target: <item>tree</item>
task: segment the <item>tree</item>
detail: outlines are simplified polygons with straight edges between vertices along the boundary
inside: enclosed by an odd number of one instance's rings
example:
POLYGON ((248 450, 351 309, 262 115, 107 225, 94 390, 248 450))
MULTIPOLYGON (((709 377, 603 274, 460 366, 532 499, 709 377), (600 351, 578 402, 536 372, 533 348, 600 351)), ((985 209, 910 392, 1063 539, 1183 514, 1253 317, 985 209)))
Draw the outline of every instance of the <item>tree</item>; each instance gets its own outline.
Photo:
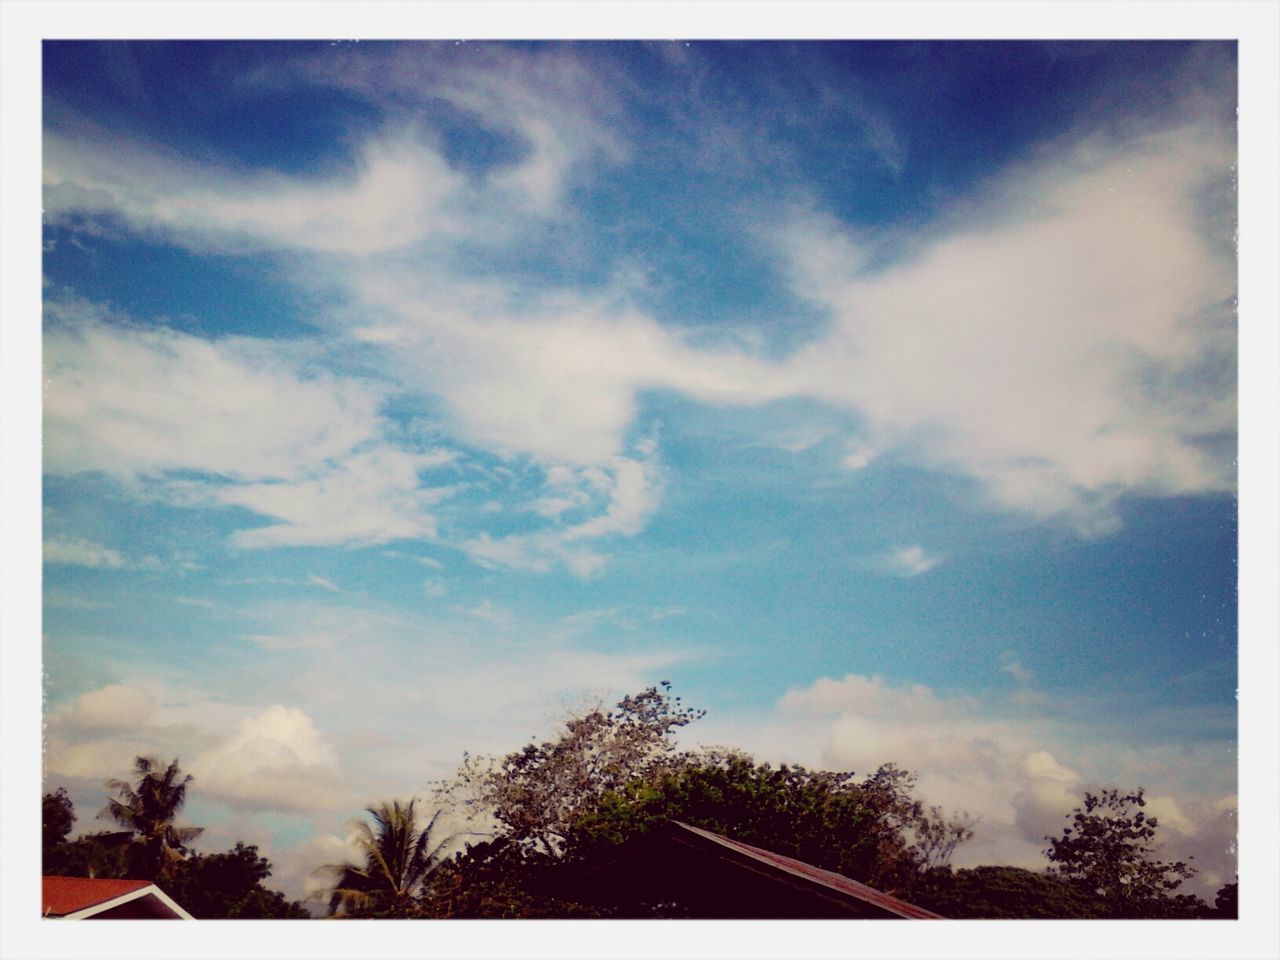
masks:
POLYGON ((65 789, 60 787, 53 793, 44 793, 42 800, 42 871, 46 875, 78 876, 108 878, 123 877, 127 871, 127 850, 131 834, 126 832, 88 834, 69 841, 68 836, 77 818, 73 804, 65 789))
POLYGON ((331 915, 404 917, 416 913, 416 900, 422 892, 423 882, 438 863, 437 857, 447 838, 429 848, 433 829, 440 815, 439 809, 422 829, 418 828, 414 801, 402 805, 398 800, 366 809, 373 820, 373 826, 362 820, 353 822, 357 844, 364 858, 363 864, 333 864, 320 869, 336 878, 328 909, 331 915))
POLYGON ((115 779, 106 781, 107 788, 117 793, 119 799, 110 799, 98 816, 108 816, 134 835, 129 848, 126 874, 129 878, 154 880, 171 875, 175 864, 187 853, 187 844, 203 833, 203 828, 175 826, 174 820, 185 802, 187 787, 194 777, 182 774, 177 758, 162 770, 154 757, 137 757, 135 763, 136 783, 115 779))
POLYGON ((60 787, 55 793, 44 793, 42 800, 42 847, 46 852, 64 842, 77 819, 72 802, 65 789, 60 787))
POLYGON ((299 903, 287 901, 283 894, 264 887, 261 882, 271 875, 271 863, 260 855, 256 845, 247 845, 238 842, 232 850, 209 855, 193 854, 177 864, 166 887, 167 892, 197 919, 305 919, 310 917, 309 911, 299 903))
POLYGON ((496 820, 501 835, 538 853, 557 857, 562 851, 571 826, 607 792, 620 790, 631 781, 652 779, 660 770, 670 768, 678 758, 673 732, 704 715, 705 711, 681 707, 680 698, 670 696, 670 683, 665 682, 620 700, 611 712, 598 707, 567 721, 561 735, 553 740, 531 744, 500 759, 468 758, 454 782, 447 787, 444 795, 496 820))
POLYGON ((1215 918, 1222 919, 1238 919, 1238 914, 1238 881, 1222 886, 1215 896, 1215 918))
POLYGON ((966 813, 947 817, 940 806, 931 806, 927 813, 921 813, 912 825, 912 832, 915 838, 913 849, 921 872, 947 867, 956 848, 962 843, 972 838, 975 821, 966 813))
POLYGON ((1158 818, 1146 816, 1143 788, 1124 795, 1114 788, 1095 794, 1086 792, 1083 807, 1077 807, 1070 816, 1073 825, 1065 828, 1061 838, 1046 837, 1051 846, 1044 851, 1051 863, 1048 873, 1069 881, 1088 894, 1096 895, 1106 904, 1110 915, 1119 918, 1158 917, 1192 915, 1202 904, 1194 898, 1174 896, 1173 891, 1197 871, 1181 860, 1170 864, 1156 859, 1155 836, 1158 818))

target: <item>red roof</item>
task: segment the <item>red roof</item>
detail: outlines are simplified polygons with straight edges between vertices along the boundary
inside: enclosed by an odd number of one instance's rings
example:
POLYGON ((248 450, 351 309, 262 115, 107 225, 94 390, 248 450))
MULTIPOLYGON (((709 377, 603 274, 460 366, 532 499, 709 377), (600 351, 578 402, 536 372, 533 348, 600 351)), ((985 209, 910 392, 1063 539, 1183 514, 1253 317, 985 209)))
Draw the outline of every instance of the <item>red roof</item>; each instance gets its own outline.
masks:
POLYGON ((42 916, 65 916, 153 885, 149 880, 102 879, 54 876, 43 876, 42 916))
POLYGON ((710 841, 781 870, 843 893, 878 907, 886 912, 908 919, 943 919, 940 915, 828 870, 726 837, 719 834, 676 821, 676 826, 710 841))

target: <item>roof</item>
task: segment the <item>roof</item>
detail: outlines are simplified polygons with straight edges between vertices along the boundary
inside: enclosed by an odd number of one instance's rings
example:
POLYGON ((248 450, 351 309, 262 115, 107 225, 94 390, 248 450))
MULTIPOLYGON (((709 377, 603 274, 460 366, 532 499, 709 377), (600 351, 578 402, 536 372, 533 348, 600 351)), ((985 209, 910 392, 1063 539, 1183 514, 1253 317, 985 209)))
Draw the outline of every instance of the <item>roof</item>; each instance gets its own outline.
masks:
POLYGON ((834 872, 699 828, 675 820, 672 825, 680 830, 783 873, 845 896, 854 898, 890 914, 906 919, 944 919, 939 915, 834 872))
POLYGON ((131 916, 176 919, 195 919, 151 881, 143 880, 108 879, 56 876, 43 876, 42 881, 42 915, 51 918, 85 919, 132 905, 128 911, 131 916))

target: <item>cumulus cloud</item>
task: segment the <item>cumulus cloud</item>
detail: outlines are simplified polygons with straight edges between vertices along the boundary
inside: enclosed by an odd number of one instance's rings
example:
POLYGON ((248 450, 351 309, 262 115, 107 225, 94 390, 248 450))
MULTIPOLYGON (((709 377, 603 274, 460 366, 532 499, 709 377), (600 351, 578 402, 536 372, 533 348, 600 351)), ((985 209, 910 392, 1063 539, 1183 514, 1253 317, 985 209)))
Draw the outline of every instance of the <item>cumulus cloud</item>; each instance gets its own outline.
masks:
POLYGON ((317 730, 309 716, 300 709, 277 705, 241 722, 230 736, 192 761, 190 767, 202 790, 234 804, 251 808, 301 812, 340 808, 347 802, 337 753, 325 737, 317 730))
POLYGON ((1128 733, 1083 732, 1077 723, 1058 723, 1035 702, 1011 705, 990 697, 944 695, 924 685, 896 686, 879 677, 851 674, 839 679, 826 677, 786 693, 772 716, 750 720, 734 739, 752 749, 757 740, 768 756, 866 773, 889 761, 919 774, 918 794, 927 802, 980 817, 973 840, 956 851, 957 866, 1004 863, 1038 869, 1044 867, 1045 837, 1060 835, 1073 808, 1081 805, 1085 791, 1113 785, 1128 789, 1146 786, 1149 810, 1160 818, 1161 856, 1166 859, 1193 857, 1202 874, 1185 889, 1209 897, 1235 874, 1235 796, 1215 793, 1213 778, 1202 776, 1222 748, 1216 744, 1197 751, 1180 744, 1135 746, 1128 733), (798 743, 815 744, 809 756, 794 755, 798 743), (1143 765, 1132 761, 1135 750, 1147 756, 1143 765), (1117 770, 1137 780, 1115 781, 1117 770))
POLYGON ((82 694, 72 704, 69 711, 61 718, 65 723, 80 730, 106 732, 135 730, 145 724, 153 715, 157 707, 157 702, 150 692, 143 688, 118 684, 113 684, 82 694))

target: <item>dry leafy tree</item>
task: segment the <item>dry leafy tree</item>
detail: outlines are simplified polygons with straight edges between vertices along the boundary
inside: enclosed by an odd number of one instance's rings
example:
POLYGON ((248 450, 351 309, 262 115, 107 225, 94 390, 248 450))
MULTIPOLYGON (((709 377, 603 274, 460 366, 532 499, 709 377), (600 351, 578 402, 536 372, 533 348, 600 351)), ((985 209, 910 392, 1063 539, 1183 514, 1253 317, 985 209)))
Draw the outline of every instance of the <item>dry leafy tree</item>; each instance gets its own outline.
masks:
POLYGON ((1123 794, 1117 789, 1104 790, 1097 794, 1086 792, 1083 807, 1077 807, 1071 816, 1072 826, 1066 827, 1061 838, 1046 837, 1051 846, 1044 851, 1051 863, 1047 873, 1068 880, 1085 892, 1100 898, 1115 918, 1164 916, 1183 903, 1190 909, 1192 898, 1174 897, 1175 888, 1197 872, 1184 861, 1169 863, 1156 859, 1155 836, 1158 818, 1146 816, 1144 790, 1139 787, 1135 792, 1123 794))
POLYGON ((455 780, 446 787, 444 795, 460 805, 497 821, 498 833, 536 855, 559 856, 573 824, 607 792, 620 790, 629 782, 653 779, 660 770, 674 765, 679 758, 673 732, 701 717, 705 712, 683 707, 680 698, 670 696, 670 683, 665 682, 620 700, 611 711, 598 707, 567 721, 561 735, 552 740, 531 744, 500 759, 468 757, 455 780))
POLYGON ((911 831, 915 841, 911 849, 919 862, 919 870, 923 872, 948 866, 956 848, 973 837, 973 828, 977 821, 966 812, 948 817, 940 806, 932 806, 926 811, 917 811, 911 831))
POLYGON ((137 757, 134 769, 136 781, 112 779, 106 781, 107 788, 117 794, 118 799, 110 799, 98 817, 109 817, 134 835, 128 848, 128 878, 153 880, 170 876, 176 863, 186 855, 188 844, 203 832, 202 828, 177 826, 174 820, 185 802, 187 788, 194 777, 182 774, 177 758, 163 769, 155 758, 137 757))
POLYGON ((906 892, 926 868, 946 863, 956 847, 972 834, 970 820, 945 817, 937 807, 927 811, 913 796, 914 776, 888 763, 867 776, 758 763, 736 749, 679 749, 674 735, 704 712, 683 707, 665 682, 619 701, 612 711, 598 706, 566 722, 556 738, 531 744, 502 758, 469 759, 444 791, 443 797, 486 819, 495 841, 464 851, 431 881, 428 899, 434 916, 566 916, 592 905, 563 901, 560 880, 619 844, 675 819, 837 871, 887 890, 906 892))
POLYGON ((438 809, 425 826, 419 828, 414 799, 405 804, 395 801, 366 809, 374 824, 361 820, 353 822, 356 843, 363 857, 362 864, 333 864, 319 869, 335 880, 329 904, 330 915, 401 917, 414 915, 426 879, 436 866, 441 850, 450 838, 445 838, 433 844, 433 830, 440 816, 438 809))

